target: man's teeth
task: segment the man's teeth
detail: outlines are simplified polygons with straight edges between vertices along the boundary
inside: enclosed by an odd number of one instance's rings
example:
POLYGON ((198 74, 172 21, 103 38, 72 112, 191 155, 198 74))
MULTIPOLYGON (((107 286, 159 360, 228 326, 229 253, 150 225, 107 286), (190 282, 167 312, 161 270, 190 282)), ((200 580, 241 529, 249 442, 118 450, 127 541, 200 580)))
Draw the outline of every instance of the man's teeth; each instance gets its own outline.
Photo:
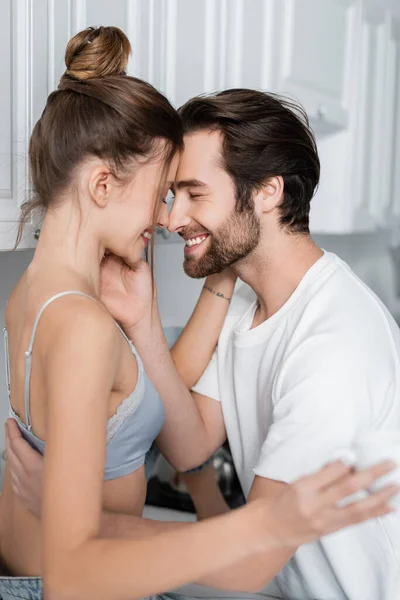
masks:
POLYGON ((151 233, 150 233, 146 231, 143 233, 143 237, 144 237, 149 240, 151 240, 152 236, 151 233))
POLYGON ((207 237, 208 236, 202 236, 200 237, 189 239, 186 240, 186 246, 191 247, 201 244, 207 237))

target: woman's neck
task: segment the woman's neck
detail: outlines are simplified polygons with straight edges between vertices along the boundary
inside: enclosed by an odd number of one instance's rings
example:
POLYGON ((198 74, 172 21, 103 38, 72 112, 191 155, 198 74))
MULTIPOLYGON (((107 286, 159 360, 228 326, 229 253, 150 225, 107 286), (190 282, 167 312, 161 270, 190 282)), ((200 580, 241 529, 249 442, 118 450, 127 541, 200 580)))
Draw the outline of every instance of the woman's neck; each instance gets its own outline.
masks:
POLYGON ((65 268, 75 273, 85 281, 90 289, 98 295, 100 283, 100 265, 104 252, 99 236, 84 222, 77 210, 67 206, 48 212, 43 222, 39 240, 32 265, 55 265, 59 269, 65 268))

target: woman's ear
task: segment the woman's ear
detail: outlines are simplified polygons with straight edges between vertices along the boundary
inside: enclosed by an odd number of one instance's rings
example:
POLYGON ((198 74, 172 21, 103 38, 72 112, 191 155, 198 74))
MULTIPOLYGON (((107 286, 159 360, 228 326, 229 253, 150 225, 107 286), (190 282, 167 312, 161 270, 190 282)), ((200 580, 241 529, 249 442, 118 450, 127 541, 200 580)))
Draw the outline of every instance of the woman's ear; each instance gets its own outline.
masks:
POLYGON ((95 166, 91 172, 88 183, 89 193, 92 199, 100 208, 104 208, 108 203, 114 181, 111 171, 105 165, 95 166))
POLYGON ((254 199, 256 209, 259 214, 271 212, 281 204, 283 198, 284 188, 284 182, 282 176, 275 176, 268 179, 256 195, 254 199))

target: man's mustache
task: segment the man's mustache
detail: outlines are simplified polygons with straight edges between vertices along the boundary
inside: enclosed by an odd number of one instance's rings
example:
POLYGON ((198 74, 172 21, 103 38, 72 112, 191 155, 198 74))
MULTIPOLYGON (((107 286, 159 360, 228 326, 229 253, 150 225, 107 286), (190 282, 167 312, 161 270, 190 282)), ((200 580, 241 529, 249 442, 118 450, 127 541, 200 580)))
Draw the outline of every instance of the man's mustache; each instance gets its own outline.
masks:
POLYGON ((202 229, 204 230, 198 230, 192 229, 194 230, 185 230, 177 233, 180 236, 185 240, 197 237, 203 235, 213 235, 209 231, 202 229))

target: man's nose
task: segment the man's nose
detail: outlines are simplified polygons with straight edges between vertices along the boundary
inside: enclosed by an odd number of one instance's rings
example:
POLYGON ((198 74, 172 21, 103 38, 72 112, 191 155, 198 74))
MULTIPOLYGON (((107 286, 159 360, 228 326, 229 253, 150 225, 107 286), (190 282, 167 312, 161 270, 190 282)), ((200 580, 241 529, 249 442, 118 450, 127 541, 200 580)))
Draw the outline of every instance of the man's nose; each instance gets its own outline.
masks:
POLYGON ((163 203, 160 209, 157 221, 157 226, 161 228, 168 228, 169 224, 169 218, 167 204, 163 203))
POLYGON ((175 233, 179 232, 190 224, 191 220, 190 215, 185 212, 184 207, 184 203, 181 204, 175 199, 169 214, 169 223, 168 228, 170 232, 175 233))

